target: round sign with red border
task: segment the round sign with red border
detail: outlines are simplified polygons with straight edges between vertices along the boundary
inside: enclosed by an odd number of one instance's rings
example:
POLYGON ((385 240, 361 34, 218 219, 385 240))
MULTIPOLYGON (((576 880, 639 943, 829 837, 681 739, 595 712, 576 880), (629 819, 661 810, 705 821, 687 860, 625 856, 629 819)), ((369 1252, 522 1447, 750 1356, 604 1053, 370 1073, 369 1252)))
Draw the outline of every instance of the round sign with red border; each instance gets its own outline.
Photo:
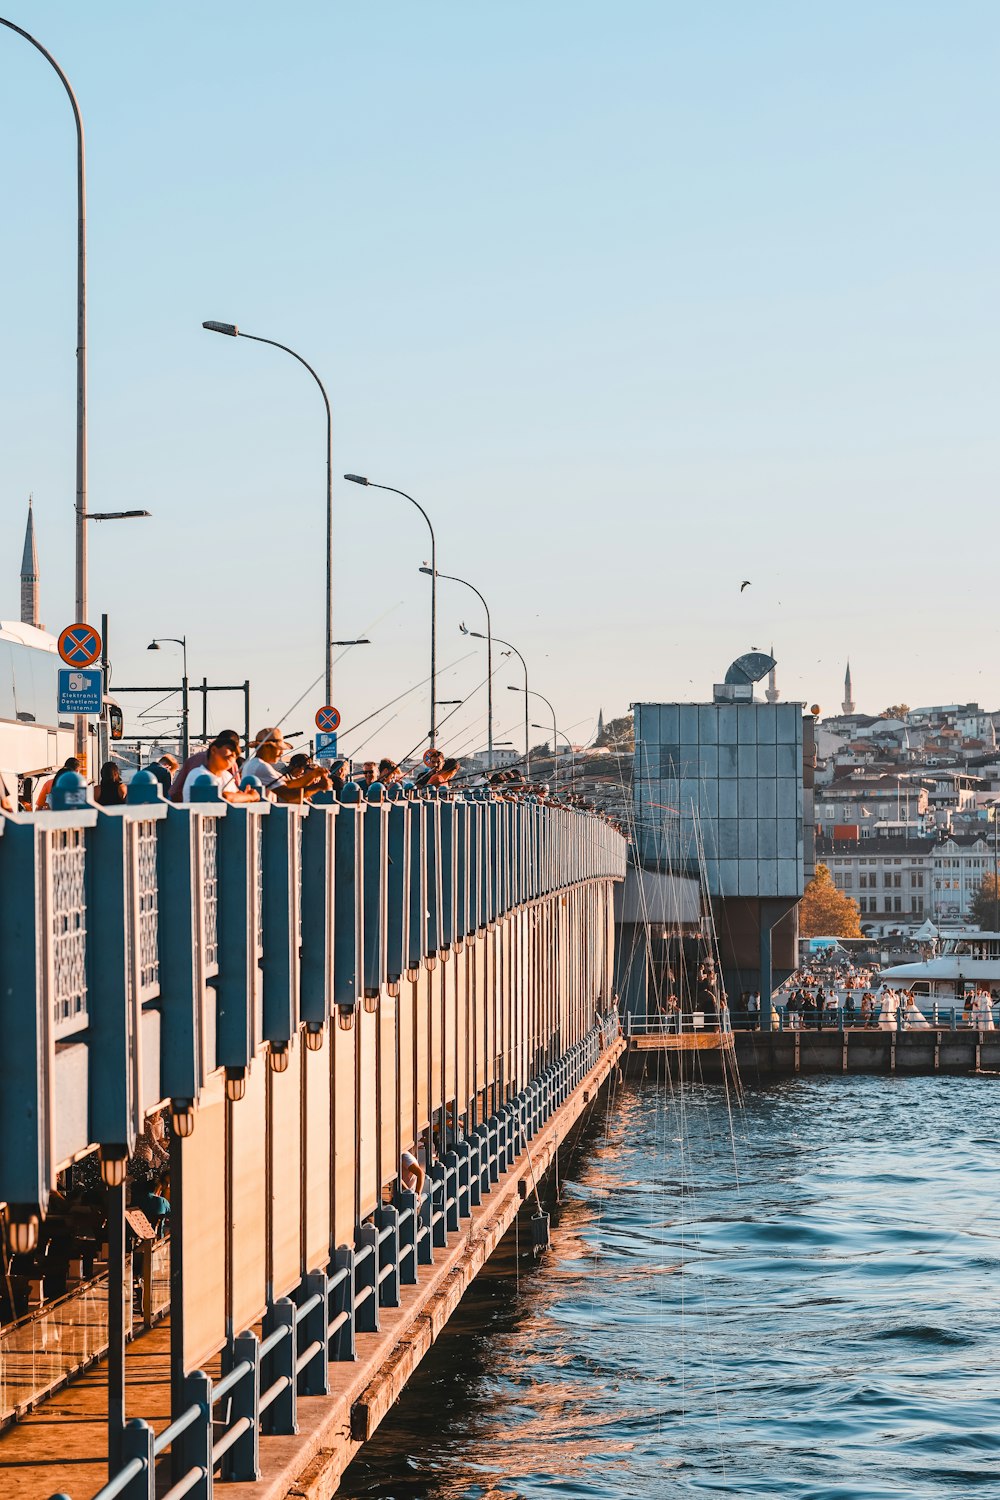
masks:
POLYGON ((422 758, 425 766, 429 768, 431 764, 431 757, 435 756, 437 752, 434 747, 429 747, 424 753, 422 758))
POLYGON ((97 630, 85 623, 75 623, 63 629, 58 638, 58 654, 67 665, 80 668, 90 667, 100 657, 102 646, 101 636, 97 630))
POLYGON ((337 708, 331 705, 327 705, 320 708, 315 714, 315 725, 320 731, 330 733, 335 732, 338 728, 341 721, 341 716, 337 708))

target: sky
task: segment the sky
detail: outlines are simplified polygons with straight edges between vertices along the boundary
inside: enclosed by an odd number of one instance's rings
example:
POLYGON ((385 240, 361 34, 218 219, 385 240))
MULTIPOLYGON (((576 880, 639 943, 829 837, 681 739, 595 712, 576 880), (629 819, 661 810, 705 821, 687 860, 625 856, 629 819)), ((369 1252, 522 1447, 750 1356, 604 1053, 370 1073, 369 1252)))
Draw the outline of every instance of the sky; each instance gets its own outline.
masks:
MULTIPOLYGON (((191 678, 252 683, 253 721, 308 732, 323 688, 326 418, 308 373, 278 350, 204 333, 202 320, 219 319, 296 348, 324 378, 334 409, 335 637, 372 639, 339 655, 334 691, 347 751, 401 755, 422 744, 429 723, 427 527, 405 499, 341 482, 352 471, 415 495, 436 525, 439 569, 471 580, 574 741, 634 701, 704 699, 738 654, 773 645, 782 695, 837 711, 848 656, 859 707, 1000 699, 991 540, 1000 455, 997 260, 1000 9, 992 0, 847 0, 834 8, 788 0, 509 0, 500 4, 240 0, 141 6, 119 0, 7 0, 2 14, 37 34, 70 75, 85 115, 88 178, 90 507, 150 509, 153 519, 91 526, 90 616, 107 612, 114 685, 174 684, 181 673, 177 648, 146 654, 150 637, 187 635, 191 678)), ((0 28, 0 497, 3 519, 0 617, 15 618, 26 498, 34 493, 45 625, 57 630, 73 619, 75 384, 75 144, 69 107, 55 74, 24 40, 0 28)), ((485 744, 485 650, 458 628, 485 629, 481 604, 466 588, 439 583, 439 698, 466 700, 441 729, 445 748, 462 754, 485 744)), ((495 739, 521 741, 521 664, 497 648, 495 739)), ((213 727, 240 721, 235 700, 215 700, 213 727)), ((545 702, 532 699, 532 722, 551 722, 545 702)))

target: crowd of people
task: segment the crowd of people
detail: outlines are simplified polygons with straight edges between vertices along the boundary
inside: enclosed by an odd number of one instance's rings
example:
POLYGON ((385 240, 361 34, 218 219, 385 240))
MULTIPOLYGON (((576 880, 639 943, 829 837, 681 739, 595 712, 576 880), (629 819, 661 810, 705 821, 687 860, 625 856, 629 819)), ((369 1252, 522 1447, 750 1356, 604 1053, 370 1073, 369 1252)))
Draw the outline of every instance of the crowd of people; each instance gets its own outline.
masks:
MULTIPOLYGON (((145 767, 160 782, 165 798, 175 803, 191 802, 195 787, 206 779, 216 786, 222 799, 236 805, 264 800, 300 804, 307 803, 323 791, 342 799, 351 784, 365 792, 374 785, 399 786, 408 794, 434 789, 467 790, 471 782, 484 781, 493 795, 511 801, 529 797, 592 812, 602 811, 577 793, 561 791, 554 795, 547 784, 528 781, 517 767, 462 774, 461 762, 435 747, 428 750, 417 767, 407 767, 388 757, 363 761, 356 770, 346 757, 321 762, 304 752, 295 752, 278 726, 261 729, 245 752, 240 732, 225 729, 201 749, 195 750, 181 763, 172 753, 165 753, 145 767)), ((79 776, 82 762, 70 756, 56 772, 44 778, 24 778, 18 802, 19 811, 43 811, 52 807, 51 795, 64 776, 79 776)), ((98 806, 112 807, 127 801, 128 785, 117 762, 110 760, 102 765, 93 791, 98 806)), ((0 786, 0 811, 14 812, 13 798, 0 786)))

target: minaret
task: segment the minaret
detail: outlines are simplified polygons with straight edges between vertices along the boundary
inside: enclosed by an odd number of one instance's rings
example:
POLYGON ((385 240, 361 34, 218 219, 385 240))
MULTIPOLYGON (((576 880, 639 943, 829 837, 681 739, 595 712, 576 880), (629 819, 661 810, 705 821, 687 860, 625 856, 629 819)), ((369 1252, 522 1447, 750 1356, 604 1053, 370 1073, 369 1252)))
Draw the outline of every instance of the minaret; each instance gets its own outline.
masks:
POLYGON ((848 660, 845 678, 845 696, 842 706, 842 711, 844 715, 853 715, 855 711, 855 704, 853 699, 851 675, 850 665, 848 660))
POLYGON ((603 715, 603 708, 600 708, 596 734, 594 742, 595 746, 600 746, 605 736, 605 725, 603 715))
POLYGON ((21 590, 21 622, 41 629, 39 613, 39 575, 34 526, 32 497, 29 496, 29 506, 22 559, 20 580, 21 590))
MULTIPOLYGON (((779 701, 780 695, 776 682, 776 666, 770 670, 768 677, 768 687, 765 693, 766 702, 769 704, 775 704, 779 701)), ((773 660, 773 644, 770 650, 770 654, 773 660)))

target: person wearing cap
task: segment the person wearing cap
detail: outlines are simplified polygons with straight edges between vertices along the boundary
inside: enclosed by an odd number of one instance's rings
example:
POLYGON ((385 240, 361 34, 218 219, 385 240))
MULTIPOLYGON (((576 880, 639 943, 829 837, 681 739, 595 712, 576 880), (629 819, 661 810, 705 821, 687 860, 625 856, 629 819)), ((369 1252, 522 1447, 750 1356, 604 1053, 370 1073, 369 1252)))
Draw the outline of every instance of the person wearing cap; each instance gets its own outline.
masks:
MULTIPOLYGON (((262 731, 257 737, 254 756, 243 766, 242 777, 255 777, 260 780, 265 790, 284 799, 283 794, 313 791, 318 791, 325 775, 322 769, 308 763, 304 768, 291 768, 285 764, 281 757, 290 747, 282 735, 280 727, 262 731)), ((293 800, 300 800, 297 795, 293 800)))
POLYGON ((265 789, 270 789, 283 781, 288 769, 282 757, 290 747, 277 726, 259 731, 255 738, 253 753, 242 768, 243 777, 253 776, 260 780, 265 789))

